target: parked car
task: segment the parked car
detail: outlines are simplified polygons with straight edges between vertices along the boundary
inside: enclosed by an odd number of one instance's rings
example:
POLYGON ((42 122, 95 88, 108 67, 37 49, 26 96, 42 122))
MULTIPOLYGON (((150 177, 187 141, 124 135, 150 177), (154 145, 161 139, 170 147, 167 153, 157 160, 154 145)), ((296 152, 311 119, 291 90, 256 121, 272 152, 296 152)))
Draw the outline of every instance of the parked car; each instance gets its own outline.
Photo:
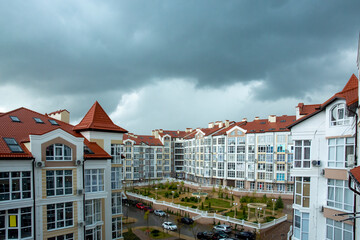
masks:
POLYGON ((223 238, 227 238, 229 237, 228 234, 224 233, 226 232, 221 231, 217 231, 216 233, 215 231, 212 237, 213 240, 218 240, 223 238))
POLYGON ((194 223, 194 220, 191 218, 184 217, 180 219, 179 222, 190 225, 190 224, 194 223))
POLYGON ((138 203, 137 202, 136 207, 142 210, 144 209, 145 205, 142 203, 138 203))
POLYGON ((162 225, 164 229, 170 230, 173 231, 177 230, 177 227, 174 223, 170 222, 164 222, 162 225))
POLYGON ((227 233, 231 233, 231 226, 222 224, 223 225, 217 225, 212 228, 216 231, 221 231, 227 233))
POLYGON ((242 240, 254 240, 256 239, 256 235, 252 232, 246 231, 242 231, 244 232, 239 232, 235 233, 235 237, 242 240))
POLYGON ((154 214, 161 217, 166 216, 166 213, 162 210, 154 210, 154 214))
POLYGON ((209 240, 207 239, 212 239, 212 238, 214 234, 213 232, 206 231, 204 232, 198 232, 197 234, 197 238, 200 239, 204 239, 209 240))
POLYGON ((154 212, 154 209, 152 207, 148 206, 144 206, 143 210, 145 211, 149 211, 150 213, 154 212))

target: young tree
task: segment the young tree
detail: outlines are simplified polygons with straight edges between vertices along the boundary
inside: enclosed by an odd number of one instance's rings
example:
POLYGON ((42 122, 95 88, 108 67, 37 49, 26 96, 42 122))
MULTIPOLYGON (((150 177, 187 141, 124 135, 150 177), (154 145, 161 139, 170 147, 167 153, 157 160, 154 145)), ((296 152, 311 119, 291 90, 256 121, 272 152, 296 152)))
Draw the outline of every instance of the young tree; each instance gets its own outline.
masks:
POLYGON ((281 196, 280 195, 276 202, 275 207, 277 209, 285 207, 284 206, 281 196))

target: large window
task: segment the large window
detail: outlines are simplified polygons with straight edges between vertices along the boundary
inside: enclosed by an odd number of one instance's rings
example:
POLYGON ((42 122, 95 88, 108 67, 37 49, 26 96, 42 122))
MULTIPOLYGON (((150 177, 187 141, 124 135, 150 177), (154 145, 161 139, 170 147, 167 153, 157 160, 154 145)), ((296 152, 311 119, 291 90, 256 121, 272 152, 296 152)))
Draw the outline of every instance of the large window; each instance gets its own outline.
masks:
POLYGON ((47 228, 48 230, 61 228, 73 226, 73 203, 71 202, 65 202, 67 203, 63 203, 53 204, 47 205, 47 228))
POLYGON ((296 177, 295 180, 295 204, 299 205, 303 207, 309 207, 310 199, 310 177, 296 177))
POLYGON ((347 115, 348 115, 345 105, 346 104, 336 104, 330 111, 330 125, 332 126, 343 125, 347 125, 351 122, 350 121, 347 115))
POLYGON ((309 239, 309 213, 301 213, 300 211, 296 210, 295 209, 294 228, 294 236, 296 239, 307 240, 309 239))
POLYGON ((327 204, 327 206, 337 208, 342 210, 351 211, 353 210, 353 203, 354 195, 352 191, 348 188, 347 183, 349 182, 342 180, 328 179, 328 184, 327 182, 328 187, 327 204))
POLYGON ((69 233, 69 234, 62 235, 54 237, 51 237, 47 239, 49 240, 72 240, 74 239, 74 235, 73 233, 69 233))
POLYGON ((51 171, 46 171, 46 195, 48 196, 69 195, 73 194, 72 181, 72 170, 49 170, 51 171))
MULTIPOLYGON (((123 168, 119 167, 112 167, 111 170, 111 188, 112 190, 121 189, 121 169, 123 168)), ((131 167, 130 168, 131 170, 131 167)))
POLYGON ((72 159, 72 152, 71 148, 65 145, 61 144, 55 144, 48 146, 46 149, 46 160, 49 161, 71 161, 72 159))
POLYGON ((85 236, 85 240, 100 240, 102 239, 101 235, 102 237, 102 231, 101 226, 96 226, 95 228, 87 229, 86 230, 85 236))
POLYGON ((11 209, 0 211, 0 239, 32 239, 32 210, 30 206, 25 208, 11 209))
POLYGON ((328 167, 335 167, 344 168, 348 166, 347 164, 349 157, 349 156, 354 157, 354 149, 355 139, 353 138, 337 138, 335 139, 328 139, 328 167))
POLYGON ((122 214, 122 193, 120 192, 116 192, 118 193, 112 193, 112 214, 115 215, 122 214))
POLYGON ((295 152, 294 167, 297 168, 310 168, 310 151, 311 141, 309 140, 296 140, 295 143, 295 152))
POLYGON ((279 181, 284 181, 285 179, 285 173, 277 173, 276 176, 276 180, 279 181))
POLYGON ((113 157, 111 162, 114 164, 122 164, 121 151, 121 145, 119 144, 111 144, 111 156, 113 157))
POLYGON ((31 178, 30 171, 17 171, 15 172, 0 172, 0 201, 14 200, 31 198, 31 178))
POLYGON ((113 239, 117 239, 121 237, 122 237, 122 218, 120 217, 114 217, 116 218, 112 218, 112 237, 113 239))
POLYGON ((102 224, 101 219, 102 221, 101 214, 101 199, 94 199, 92 200, 86 200, 85 203, 85 223, 87 226, 90 225, 95 225, 98 223, 102 224))
POLYGON ((93 192, 104 191, 104 170, 102 169, 86 169, 85 172, 85 192, 93 192))
POLYGON ((329 240, 352 240, 353 238, 353 228, 351 225, 344 223, 335 221, 327 218, 326 221, 326 239, 329 240))

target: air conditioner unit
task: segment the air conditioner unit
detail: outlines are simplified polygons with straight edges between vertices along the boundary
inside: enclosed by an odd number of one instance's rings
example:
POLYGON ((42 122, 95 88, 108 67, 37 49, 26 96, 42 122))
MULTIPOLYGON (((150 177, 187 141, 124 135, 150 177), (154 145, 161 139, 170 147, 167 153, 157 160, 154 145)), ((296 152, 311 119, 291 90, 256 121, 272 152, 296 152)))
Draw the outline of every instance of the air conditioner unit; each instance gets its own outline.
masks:
POLYGON ((317 167, 321 166, 321 161, 319 160, 312 160, 312 166, 317 167))
POLYGON ((75 164, 78 166, 81 166, 83 162, 82 160, 76 160, 75 164))
POLYGON ((78 227, 84 227, 85 225, 85 223, 83 222, 78 222, 78 227))
POLYGON ((40 167, 45 167, 45 162, 41 161, 36 161, 35 163, 35 167, 42 168, 40 167))
POLYGON ((77 195, 81 195, 84 194, 84 189, 77 189, 77 195))

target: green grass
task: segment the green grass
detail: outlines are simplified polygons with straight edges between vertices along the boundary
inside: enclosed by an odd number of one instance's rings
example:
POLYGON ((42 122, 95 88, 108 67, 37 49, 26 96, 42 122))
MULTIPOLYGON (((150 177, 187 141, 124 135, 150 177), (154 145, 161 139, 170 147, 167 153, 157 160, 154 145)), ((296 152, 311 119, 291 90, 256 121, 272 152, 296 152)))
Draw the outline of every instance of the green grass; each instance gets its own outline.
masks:
POLYGON ((208 206, 208 205, 210 201, 212 208, 213 206, 216 207, 229 208, 231 207, 230 202, 230 201, 220 199, 212 198, 211 199, 205 200, 204 205, 208 206))
MULTIPOLYGON (((157 236, 153 236, 155 235, 151 232, 155 229, 153 228, 149 228, 150 236, 153 239, 163 239, 168 238, 173 236, 169 234, 161 231, 158 232, 157 236)), ((141 228, 142 231, 146 232, 147 230, 147 228, 141 228)), ((126 239, 125 237, 124 239, 126 239)))
POLYGON ((129 240, 142 240, 136 236, 133 232, 126 232, 124 233, 123 234, 124 239, 129 240))

